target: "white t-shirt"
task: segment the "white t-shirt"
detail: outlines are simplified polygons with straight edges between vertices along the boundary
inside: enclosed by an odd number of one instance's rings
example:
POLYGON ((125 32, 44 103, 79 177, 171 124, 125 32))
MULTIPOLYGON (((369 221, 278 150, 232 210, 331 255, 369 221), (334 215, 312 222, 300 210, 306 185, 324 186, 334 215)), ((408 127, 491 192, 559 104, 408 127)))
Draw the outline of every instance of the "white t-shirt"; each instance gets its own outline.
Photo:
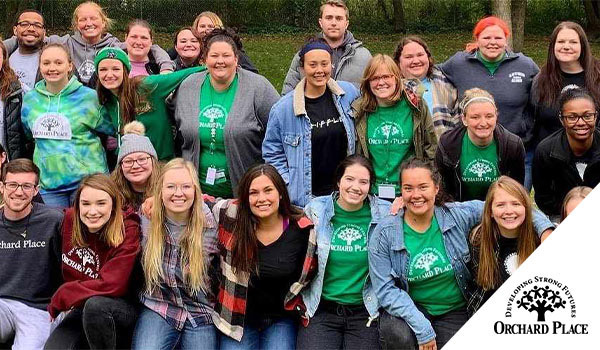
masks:
POLYGON ((21 54, 18 49, 9 57, 9 61, 11 68, 15 71, 20 81, 24 84, 25 92, 33 89, 38 71, 39 67, 39 61, 40 51, 30 54, 21 54))

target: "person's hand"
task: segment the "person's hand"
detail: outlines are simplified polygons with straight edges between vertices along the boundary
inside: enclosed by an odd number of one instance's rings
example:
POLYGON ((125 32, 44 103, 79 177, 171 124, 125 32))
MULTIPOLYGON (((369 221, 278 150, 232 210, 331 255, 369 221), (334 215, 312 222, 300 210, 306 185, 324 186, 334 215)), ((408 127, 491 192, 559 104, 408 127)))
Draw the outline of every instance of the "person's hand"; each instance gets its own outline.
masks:
POLYGON ((106 142, 106 147, 108 151, 113 151, 117 149, 118 145, 118 143, 117 138, 110 136, 108 136, 106 142))
POLYGON ((215 203, 216 200, 215 197, 212 196, 207 194, 203 194, 203 201, 207 203, 215 203))
POLYGON ((173 70, 167 69, 163 70, 161 70, 160 73, 161 75, 166 74, 174 73, 173 72, 173 70))
POLYGON ((422 345, 419 345, 419 350, 437 350, 437 345, 435 339, 432 340, 422 345))
POLYGON ((151 219, 152 214, 153 204, 154 197, 152 196, 150 197, 149 197, 143 202, 141 206, 141 213, 149 219, 151 219))
POLYGON ((393 215, 397 215, 397 214, 404 206, 403 198, 401 197, 396 197, 394 200, 390 209, 390 214, 393 215))

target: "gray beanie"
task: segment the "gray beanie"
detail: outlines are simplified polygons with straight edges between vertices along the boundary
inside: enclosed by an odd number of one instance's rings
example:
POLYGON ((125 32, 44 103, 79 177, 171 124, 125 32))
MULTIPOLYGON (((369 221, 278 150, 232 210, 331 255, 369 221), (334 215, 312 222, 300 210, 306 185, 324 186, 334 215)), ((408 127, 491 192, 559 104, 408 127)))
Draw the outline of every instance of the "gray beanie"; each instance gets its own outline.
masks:
POLYGON ((121 144, 119 150, 117 161, 118 165, 123 158, 132 153, 139 152, 143 152, 148 154, 158 160, 157 154, 149 138, 143 135, 145 131, 142 124, 136 121, 135 121, 125 126, 124 129, 125 135, 121 137, 121 144))

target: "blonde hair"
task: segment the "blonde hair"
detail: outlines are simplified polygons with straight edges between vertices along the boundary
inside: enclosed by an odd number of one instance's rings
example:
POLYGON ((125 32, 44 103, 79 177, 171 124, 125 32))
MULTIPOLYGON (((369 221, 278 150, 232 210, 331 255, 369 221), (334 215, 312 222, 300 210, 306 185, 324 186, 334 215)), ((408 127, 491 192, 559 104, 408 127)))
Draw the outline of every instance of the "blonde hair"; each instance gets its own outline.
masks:
POLYGON ((466 109, 470 103, 475 102, 487 102, 491 103, 494 107, 497 115, 497 106, 494 98, 488 91, 478 88, 473 88, 465 91, 461 100, 459 104, 460 113, 461 113, 463 117, 466 116, 466 109))
POLYGON ((574 199, 585 199, 593 189, 589 187, 585 186, 578 186, 571 189, 566 195, 563 201, 561 212, 561 223, 567 216, 566 209, 568 202, 574 199))
POLYGON ((85 241, 83 232, 87 231, 80 218, 80 212, 79 203, 83 189, 87 187, 106 192, 110 197, 112 201, 111 215, 107 223, 102 227, 100 237, 109 247, 117 247, 124 241, 124 229, 121 197, 118 189, 115 183, 111 180, 109 176, 105 174, 95 174, 86 177, 82 180, 76 194, 74 202, 73 229, 71 242, 74 247, 86 247, 87 243, 85 241))
POLYGON ((203 17, 208 17, 212 22, 216 29, 217 28, 221 28, 225 27, 221 19, 216 13, 209 11, 205 11, 196 16, 192 25, 192 29, 193 29, 192 33, 197 36, 198 36, 196 29, 198 25, 199 20, 203 17))
POLYGON ((394 77, 396 82, 396 88, 393 95, 390 98, 393 103, 397 102, 402 97, 402 82, 400 70, 396 63, 389 55, 376 54, 369 61, 364 71, 360 85, 360 89, 362 97, 359 102, 356 120, 359 120, 369 113, 373 113, 378 105, 376 97, 371 90, 370 81, 380 66, 385 66, 394 77))
POLYGON ((349 10, 347 6, 343 0, 326 0, 320 7, 320 14, 319 18, 323 18, 323 13, 326 6, 330 6, 342 8, 345 10, 346 18, 346 20, 349 20, 349 10))
POLYGON ((146 283, 146 290, 149 294, 155 287, 159 285, 164 277, 163 265, 164 245, 166 231, 165 226, 166 217, 164 204, 162 200, 163 182, 167 172, 174 169, 186 169, 191 177, 195 191, 194 200, 186 226, 180 238, 179 243, 181 247, 180 256, 184 280, 189 290, 194 294, 206 289, 207 270, 204 259, 203 242, 203 232, 205 220, 203 212, 203 200, 197 173, 192 163, 181 158, 174 158, 163 167, 153 192, 153 203, 151 223, 146 244, 143 251, 142 262, 146 283))
POLYGON ((113 20, 109 18, 103 8, 98 4, 92 1, 87 1, 78 5, 75 9, 73 13, 72 22, 72 26, 74 31, 78 31, 78 13, 81 8, 85 6, 90 6, 97 11, 99 16, 104 24, 104 29, 103 34, 108 32, 112 28, 113 20))

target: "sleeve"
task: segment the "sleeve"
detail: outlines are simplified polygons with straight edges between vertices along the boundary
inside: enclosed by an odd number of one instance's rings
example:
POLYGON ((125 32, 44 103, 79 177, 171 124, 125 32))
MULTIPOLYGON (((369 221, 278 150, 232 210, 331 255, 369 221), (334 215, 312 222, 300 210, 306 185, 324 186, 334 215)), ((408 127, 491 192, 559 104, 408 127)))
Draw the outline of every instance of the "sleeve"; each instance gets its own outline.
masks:
POLYGON ((30 102, 28 97, 27 99, 27 94, 23 95, 23 100, 21 108, 21 121, 23 128, 24 133, 27 140, 31 141, 34 139, 33 138, 29 123, 29 115, 31 108, 31 100, 30 102))
POLYGON ((552 174, 556 173, 556 170, 551 168, 551 166, 545 158, 544 149, 538 146, 534 155, 532 167, 532 182, 535 189, 535 201, 539 208, 547 215, 554 215, 560 212, 559 206, 560 208, 559 200, 554 190, 554 180, 552 174))
POLYGON ((259 74, 258 70, 251 61, 249 57, 246 52, 242 50, 239 57, 239 66, 246 70, 259 74))
POLYGON ((267 79, 261 76, 263 83, 263 88, 259 91, 257 93, 261 94, 262 99, 255 105, 256 114, 261 124, 264 133, 264 131, 268 123, 270 112, 274 104, 279 100, 280 96, 275 89, 267 79))
POLYGON ((302 77, 300 70, 301 69, 300 64, 300 58, 298 54, 296 54, 293 59, 291 63, 288 71, 285 78, 282 90, 282 96, 293 90, 300 81, 302 77))
POLYGON ((99 104, 97 107, 97 116, 92 126, 92 129, 99 133, 111 136, 115 135, 116 131, 114 126, 111 120, 111 118, 106 108, 102 108, 99 104))
POLYGON ((484 206, 484 202, 479 200, 470 200, 472 201, 459 202, 455 202, 448 205, 453 215, 452 216, 454 220, 459 226, 467 241, 468 242, 470 231, 481 222, 484 206))
POLYGON ((46 38, 45 41, 46 44, 53 44, 57 43, 62 45, 66 45, 68 40, 72 37, 71 36, 70 34, 66 34, 62 36, 56 35, 52 35, 46 38))
POLYGON ((206 66, 200 66, 183 69, 170 74, 164 74, 150 75, 144 78, 144 85, 148 86, 152 94, 156 94, 161 99, 166 99, 181 83, 184 80, 191 75, 206 70, 206 66))
POLYGON ((543 212, 536 208, 533 208, 532 212, 532 216, 534 229, 537 235, 541 238, 543 232, 549 229, 555 229, 555 226, 543 212))
POLYGON ((16 36, 13 36, 9 38, 4 40, 3 39, 3 43, 6 48, 7 52, 7 56, 9 56, 18 49, 18 42, 16 36))
POLYGON ((532 99, 533 85, 535 78, 539 72, 539 69, 535 62, 528 57, 532 67, 531 74, 528 79, 531 79, 531 84, 529 88, 529 97, 526 104, 524 113, 526 133, 525 132, 524 142, 528 149, 532 146, 531 143, 534 138, 535 132, 535 117, 536 109, 532 99))
POLYGON ((446 131, 456 126, 458 122, 458 116, 456 104, 458 97, 457 89, 455 87, 447 78, 440 69, 434 69, 431 79, 432 81, 432 96, 433 104, 432 108, 433 113, 432 118, 438 139, 446 131))
POLYGON ((387 238, 386 231, 390 228, 379 225, 374 229, 368 252, 369 270, 369 275, 380 304, 391 316, 401 318, 406 321, 415 334, 419 344, 427 343, 435 338, 435 332, 429 320, 420 312, 407 292, 397 286, 395 281, 399 276, 393 269, 391 261, 391 245, 387 238))
POLYGON ((125 227, 125 234, 124 241, 117 247, 112 249, 107 260, 101 268, 97 279, 82 281, 78 280, 65 283, 55 292, 48 307, 48 311, 53 318, 57 316, 59 312, 68 310, 72 307, 79 307, 88 299, 93 296, 105 296, 120 297, 127 293, 130 278, 140 246, 140 235, 139 218, 136 220, 130 219, 126 219, 124 223, 125 227))
POLYGON ((53 228, 55 232, 52 238, 51 247, 52 255, 52 261, 50 265, 51 269, 52 280, 56 282, 54 284, 57 288, 63 283, 62 277, 62 273, 61 269, 62 263, 62 224, 63 220, 57 220, 57 224, 53 228))
POLYGON ((442 187, 446 193, 450 195, 455 199, 458 197, 456 191, 454 184, 454 178, 453 169, 445 165, 443 158, 443 153, 441 148, 438 144, 435 155, 435 164, 442 178, 442 187))
POLYGON ((175 70, 175 65, 169 56, 169 54, 157 44, 153 44, 150 49, 150 51, 156 62, 159 66, 161 72, 166 71, 171 71, 171 72, 175 70))
POLYGON ((289 169, 287 160, 283 145, 282 135, 280 121, 280 116, 277 115, 280 105, 274 105, 270 112, 265 135, 262 146, 262 155, 265 162, 275 167, 287 185, 289 184, 289 169))
POLYGON ((524 184, 525 172, 525 149, 523 143, 521 139, 517 137, 517 143, 514 150, 514 158, 507 160, 511 168, 510 173, 510 177, 522 184, 524 184))

